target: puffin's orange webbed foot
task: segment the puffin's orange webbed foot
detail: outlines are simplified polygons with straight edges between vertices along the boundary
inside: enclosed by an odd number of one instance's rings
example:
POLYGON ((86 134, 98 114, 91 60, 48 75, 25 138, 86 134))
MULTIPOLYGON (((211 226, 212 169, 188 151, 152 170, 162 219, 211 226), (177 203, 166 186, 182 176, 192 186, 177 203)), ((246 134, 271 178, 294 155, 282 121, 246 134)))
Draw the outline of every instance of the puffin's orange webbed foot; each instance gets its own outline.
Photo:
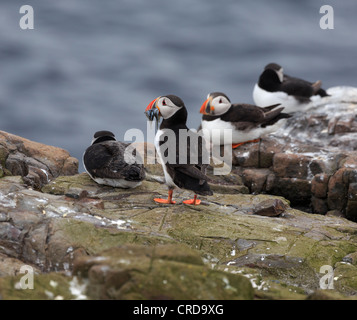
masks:
POLYGON ((154 198, 154 200, 156 203, 167 204, 174 204, 177 202, 172 200, 173 190, 170 189, 168 192, 168 198, 166 199, 158 198, 154 198))
POLYGON ((242 145, 249 143, 255 143, 260 141, 260 137, 259 139, 256 139, 243 142, 236 144, 232 144, 232 149, 235 149, 242 145))
POLYGON ((244 144, 246 143, 244 142, 236 144, 232 144, 232 149, 235 149, 244 144))
POLYGON ((183 203, 193 205, 200 205, 201 201, 202 200, 197 199, 197 197, 195 194, 194 199, 184 200, 183 203))
POLYGON ((170 199, 155 198, 153 199, 156 203, 167 204, 176 204, 176 201, 174 201, 170 199))

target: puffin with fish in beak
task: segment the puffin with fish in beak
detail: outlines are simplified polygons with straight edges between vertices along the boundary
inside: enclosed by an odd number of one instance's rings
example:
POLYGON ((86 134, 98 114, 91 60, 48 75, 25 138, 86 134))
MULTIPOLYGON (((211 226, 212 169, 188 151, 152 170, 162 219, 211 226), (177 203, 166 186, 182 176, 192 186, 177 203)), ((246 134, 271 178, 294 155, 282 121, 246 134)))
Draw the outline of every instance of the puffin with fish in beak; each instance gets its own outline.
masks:
POLYGON ((178 97, 174 95, 166 95, 154 99, 146 108, 145 113, 150 121, 154 120, 158 123, 162 116, 163 119, 155 136, 155 147, 159 156, 163 168, 166 184, 169 189, 167 199, 155 198, 154 201, 163 204, 174 204, 173 197, 173 190, 176 188, 186 189, 194 192, 194 198, 182 202, 186 204, 198 205, 202 202, 197 198, 197 195, 212 195, 213 193, 208 184, 208 179, 205 172, 209 162, 207 158, 208 153, 205 149, 205 143, 203 137, 188 128, 186 125, 188 113, 183 101, 178 97), (174 154, 168 162, 165 160, 170 152, 174 154), (167 144, 168 148, 164 149, 167 144), (170 138, 175 139, 170 141, 170 138))

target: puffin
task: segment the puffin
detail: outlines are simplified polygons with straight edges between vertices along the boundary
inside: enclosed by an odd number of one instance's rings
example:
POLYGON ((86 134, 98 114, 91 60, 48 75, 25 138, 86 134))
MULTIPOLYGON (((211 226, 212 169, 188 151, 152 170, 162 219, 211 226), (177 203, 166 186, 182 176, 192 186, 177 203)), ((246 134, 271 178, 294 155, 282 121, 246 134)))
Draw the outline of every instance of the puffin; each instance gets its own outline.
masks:
POLYGON ((282 119, 290 118, 292 116, 282 112, 285 107, 277 107, 281 104, 276 104, 265 107, 259 107, 255 105, 247 104, 232 104, 227 95, 221 92, 208 93, 207 99, 203 103, 200 109, 200 113, 203 114, 201 122, 201 127, 207 140, 211 139, 212 143, 219 141, 220 145, 228 144, 224 140, 224 128, 232 131, 232 148, 234 149, 248 142, 259 142, 263 135, 276 131, 282 124, 282 119), (219 138, 212 139, 212 134, 218 134, 219 138))
POLYGON ((124 153, 130 144, 124 143, 116 140, 115 135, 109 131, 103 130, 95 133, 91 144, 85 151, 83 155, 83 162, 85 170, 92 179, 99 184, 113 187, 128 188, 135 188, 141 184, 145 177, 145 170, 140 156, 135 154, 124 153), (135 161, 137 156, 137 164, 135 161))
POLYGON ((255 104, 262 107, 267 105, 279 103, 285 106, 285 112, 289 113, 293 113, 306 110, 308 108, 308 104, 312 101, 316 101, 322 97, 328 96, 327 92, 321 88, 322 82, 319 80, 313 83, 302 79, 297 78, 284 74, 283 69, 278 63, 270 63, 265 66, 264 70, 260 76, 258 82, 255 84, 253 92, 253 97, 255 104))
POLYGON ((204 138, 186 126, 188 112, 182 99, 175 95, 169 94, 170 95, 160 96, 152 101, 146 108, 145 113, 150 120, 163 118, 155 137, 154 144, 163 168, 166 184, 168 187, 168 199, 155 198, 154 201, 161 204, 174 204, 177 202, 172 200, 173 196, 173 190, 177 188, 189 190, 194 192, 194 198, 182 201, 183 203, 191 205, 197 205, 201 204, 201 200, 197 199, 197 195, 201 195, 208 196, 213 194, 208 183, 208 179, 206 175, 206 169, 209 163, 209 158, 205 143, 204 138))

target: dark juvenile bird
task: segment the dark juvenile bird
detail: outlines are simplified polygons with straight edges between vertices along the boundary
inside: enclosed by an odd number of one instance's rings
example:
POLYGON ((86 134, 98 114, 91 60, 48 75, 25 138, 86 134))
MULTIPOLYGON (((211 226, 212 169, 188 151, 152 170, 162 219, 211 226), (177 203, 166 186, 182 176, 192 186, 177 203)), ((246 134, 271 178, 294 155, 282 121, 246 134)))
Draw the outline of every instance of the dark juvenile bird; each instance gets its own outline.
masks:
POLYGON ((147 107, 145 112, 151 121, 158 116, 163 118, 155 137, 155 146, 163 168, 166 183, 169 189, 167 199, 155 198, 154 201, 158 203, 174 204, 176 202, 172 200, 173 191, 176 187, 193 191, 195 194, 193 199, 182 201, 187 204, 199 205, 202 202, 197 198, 197 194, 202 195, 211 195, 213 194, 207 182, 208 178, 205 174, 206 168, 209 162, 208 152, 206 152, 204 139, 194 131, 188 129, 186 124, 188 113, 183 101, 178 97, 174 95, 166 95, 154 99, 147 107))
POLYGON ((141 157, 137 154, 135 150, 128 148, 129 144, 124 143, 116 140, 114 134, 109 131, 97 131, 94 135, 91 146, 88 147, 84 153, 83 160, 84 168, 91 178, 97 183, 114 187, 127 188, 133 188, 141 184, 145 177, 145 173, 143 164, 141 157), (138 163, 135 163, 136 159, 138 163))
POLYGON ((232 147, 236 148, 241 145, 248 142, 257 142, 264 135, 275 131, 283 124, 279 120, 291 117, 289 114, 282 113, 283 107, 278 108, 279 104, 268 106, 264 108, 248 104, 232 104, 229 98, 223 92, 214 92, 209 94, 207 98, 201 106, 200 113, 203 114, 201 124, 206 140, 210 139, 213 144, 218 141, 220 145, 228 144, 224 139, 224 130, 231 130, 232 134, 232 147))
POLYGON ((253 92, 253 98, 256 105, 263 106, 279 103, 285 107, 285 112, 291 113, 304 110, 311 101, 324 97, 329 95, 321 87, 322 82, 319 80, 314 83, 284 74, 283 69, 281 66, 275 63, 270 63, 265 66, 264 70, 260 76, 257 84, 256 82, 253 92))

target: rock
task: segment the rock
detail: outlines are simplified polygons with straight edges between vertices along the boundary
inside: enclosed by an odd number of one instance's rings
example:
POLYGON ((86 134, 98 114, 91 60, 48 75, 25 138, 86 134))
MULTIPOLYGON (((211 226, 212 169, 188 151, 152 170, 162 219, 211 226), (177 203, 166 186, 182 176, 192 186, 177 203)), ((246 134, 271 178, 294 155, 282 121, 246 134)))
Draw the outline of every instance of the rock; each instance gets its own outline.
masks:
POLYGON ((259 167, 259 151, 260 143, 248 143, 238 148, 233 150, 233 165, 237 166, 246 167, 259 167))
POLYGON ((62 274, 54 272, 40 275, 34 274, 34 285, 33 289, 21 289, 21 278, 25 274, 20 274, 16 276, 2 278, 0 276, 0 298, 4 300, 65 300, 80 299, 87 298, 80 292, 83 290, 84 286, 78 283, 77 278, 71 278, 62 274))
POLYGON ((327 212, 326 215, 327 216, 343 217, 344 217, 344 214, 341 212, 337 210, 331 210, 327 212))
MULTIPOLYGON (((9 257, 7 255, 3 254, 0 253, 0 279, 1 277, 10 276, 15 276, 19 274, 21 270, 21 266, 22 268, 24 266, 24 262, 15 258, 9 257)), ((39 268, 38 270, 34 265, 31 266, 35 272, 39 272, 39 268)))
POLYGON ((308 168, 310 161, 311 163, 311 158, 303 155, 295 154, 277 153, 273 158, 273 170, 277 177, 288 178, 305 179, 308 174, 308 168))
POLYGON ((24 182, 33 187, 39 189, 47 182, 61 175, 72 175, 78 173, 78 160, 70 156, 68 152, 62 149, 31 141, 15 135, 0 131, 0 164, 2 169, 0 169, 0 177, 6 175, 18 175, 24 177, 24 182))
MULTIPOLYGON (((200 290, 202 297, 227 299, 252 298, 251 287, 247 286, 243 293, 238 289, 243 281, 237 274, 245 276, 254 289, 254 295, 265 299, 304 298, 319 288, 320 270, 321 265, 339 266, 341 276, 335 283, 340 294, 351 296, 357 293, 357 285, 352 277, 350 283, 343 275, 352 271, 337 264, 357 250, 357 224, 342 218, 307 214, 291 208, 288 201, 283 198, 269 195, 242 194, 232 188, 227 192, 231 185, 222 185, 223 193, 217 192, 211 197, 201 197, 205 204, 197 207, 182 204, 182 200, 191 196, 190 192, 177 190, 174 194, 177 205, 167 206, 154 204, 153 197, 166 195, 167 187, 161 183, 147 180, 135 189, 119 189, 98 185, 83 173, 72 176, 61 176, 46 184, 41 191, 32 190, 23 184, 21 177, 8 176, 0 179, 0 254, 7 267, 3 267, 0 279, 0 293, 1 297, 24 298, 24 291, 16 290, 9 291, 18 280, 18 275, 11 274, 11 268, 17 268, 23 263, 31 266, 39 273, 35 278, 42 282, 40 288, 27 293, 27 298, 49 298, 44 291, 53 292, 52 299, 62 295, 65 299, 73 298, 70 283, 76 282, 83 298, 121 298, 126 299, 156 297, 189 299, 200 290), (60 276, 58 283, 63 288, 52 289, 48 281, 55 275, 60 276), (145 272, 147 264, 146 260, 152 262, 152 271, 145 272), (276 217, 262 216, 254 213, 268 213, 276 217), (135 254, 129 255, 130 246, 135 254), (142 272, 133 272, 139 267, 142 272), (178 290, 167 290, 174 287, 178 290)), ((231 178, 221 178, 221 183, 238 180, 234 173, 231 178)))
POLYGON ((316 174, 313 178, 311 182, 311 191, 312 193, 315 197, 324 199, 327 198, 328 184, 330 176, 326 174, 316 174))
POLYGON ((242 175, 244 183, 249 189, 251 193, 259 193, 266 189, 265 188, 265 187, 267 183, 267 179, 270 172, 268 169, 245 169, 242 171, 242 175))
POLYGON ((316 290, 308 296, 307 300, 346 300, 346 297, 342 295, 341 295, 337 292, 336 292, 329 290, 316 290))
POLYGON ((266 200, 258 204, 254 209, 253 213, 257 215, 265 216, 274 217, 278 216, 285 212, 285 211, 287 207, 282 200, 278 199, 273 199, 275 200, 266 200))
POLYGON ((328 206, 327 201, 326 199, 321 199, 314 196, 312 196, 311 199, 311 203, 313 210, 314 213, 323 214, 327 214, 328 210, 328 206))
POLYGON ((357 89, 346 87, 329 88, 330 96, 311 103, 309 109, 303 113, 297 113, 291 118, 287 120, 285 126, 273 134, 263 137, 259 143, 249 143, 234 150, 233 157, 234 172, 240 175, 251 193, 266 193, 283 196, 291 202, 292 206, 316 213, 325 214, 330 211, 337 210, 350 220, 357 221, 356 198, 356 189, 354 185, 357 181, 357 120, 355 114, 355 105, 357 101, 357 89))
POLYGON ((343 262, 349 263, 355 265, 357 265, 357 251, 353 253, 351 253, 349 254, 342 259, 343 262))
POLYGON ((92 299, 114 299, 125 300, 140 299, 148 300, 197 299, 201 300, 246 299, 253 299, 254 292, 249 280, 242 276, 209 269, 202 261, 199 254, 185 245, 172 244, 153 247, 134 245, 127 245, 109 249, 94 257, 83 257, 75 261, 74 274, 81 278, 90 280, 85 294, 92 299))
POLYGON ((347 199, 348 181, 347 179, 348 169, 344 168, 340 168, 330 179, 328 185, 328 203, 329 209, 342 211, 346 207, 347 203, 347 199))
POLYGON ((301 206, 307 210, 309 206, 311 198, 311 186, 310 181, 305 179, 291 178, 276 178, 274 186, 270 189, 272 194, 280 195, 290 200, 294 206, 301 206))
POLYGON ((353 264, 347 263, 343 261, 336 263, 334 270, 334 289, 338 292, 344 291, 345 295, 349 295, 354 291, 353 287, 357 284, 357 266, 353 264))

